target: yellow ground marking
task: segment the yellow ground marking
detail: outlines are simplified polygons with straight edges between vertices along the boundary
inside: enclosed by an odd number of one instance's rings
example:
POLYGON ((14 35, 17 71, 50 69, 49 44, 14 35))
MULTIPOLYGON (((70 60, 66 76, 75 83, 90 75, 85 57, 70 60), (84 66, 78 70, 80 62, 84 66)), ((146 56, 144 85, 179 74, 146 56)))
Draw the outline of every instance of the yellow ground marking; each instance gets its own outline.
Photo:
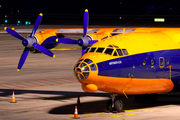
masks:
POLYGON ((143 111, 146 112, 155 112, 153 111, 143 111))
POLYGON ((140 112, 142 111, 134 109, 133 109, 131 110, 125 110, 125 112, 129 111, 140 112))
POLYGON ((134 114, 124 114, 127 115, 136 115, 134 114))
POLYGON ((114 116, 110 116, 113 117, 123 117, 119 115, 112 115, 114 116))

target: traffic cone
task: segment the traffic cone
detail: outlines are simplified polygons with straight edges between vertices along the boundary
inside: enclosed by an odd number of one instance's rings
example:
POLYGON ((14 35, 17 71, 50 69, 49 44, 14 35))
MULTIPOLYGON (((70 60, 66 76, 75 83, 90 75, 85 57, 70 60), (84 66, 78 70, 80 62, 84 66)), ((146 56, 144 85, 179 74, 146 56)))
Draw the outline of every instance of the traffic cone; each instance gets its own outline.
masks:
POLYGON ((78 119, 78 113, 77 106, 75 106, 74 118, 77 119, 78 119))
POLYGON ((15 98, 14 92, 13 90, 12 101, 11 103, 16 103, 15 98))

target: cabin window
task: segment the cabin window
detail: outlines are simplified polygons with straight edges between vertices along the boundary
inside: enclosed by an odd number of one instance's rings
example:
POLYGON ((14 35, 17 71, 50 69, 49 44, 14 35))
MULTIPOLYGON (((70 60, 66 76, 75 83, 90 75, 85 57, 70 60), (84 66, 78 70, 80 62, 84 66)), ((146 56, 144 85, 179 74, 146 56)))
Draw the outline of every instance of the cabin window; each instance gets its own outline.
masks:
POLYGON ((155 60, 151 59, 151 65, 154 65, 154 61, 155 60))
POLYGON ((128 55, 128 53, 126 49, 122 49, 122 50, 124 54, 124 55, 128 55))
POLYGON ((166 59, 166 64, 169 65, 169 59, 166 59))
POLYGON ((103 52, 105 48, 99 48, 95 51, 98 52, 102 53, 103 52))
POLYGON ((89 50, 89 49, 88 47, 85 52, 86 54, 89 50))
POLYGON ((122 49, 116 49, 119 55, 119 56, 123 56, 123 54, 121 50, 122 49))
POLYGON ((159 57, 159 67, 162 68, 165 66, 165 61, 163 57, 159 57))
POLYGON ((88 52, 93 52, 97 49, 95 48, 90 48, 92 49, 88 52))
POLYGON ((160 58, 160 65, 163 66, 164 64, 163 58, 160 58))
POLYGON ((112 55, 114 49, 108 48, 107 48, 104 53, 107 54, 112 55))
POLYGON ((143 60, 143 65, 146 65, 146 60, 143 60))

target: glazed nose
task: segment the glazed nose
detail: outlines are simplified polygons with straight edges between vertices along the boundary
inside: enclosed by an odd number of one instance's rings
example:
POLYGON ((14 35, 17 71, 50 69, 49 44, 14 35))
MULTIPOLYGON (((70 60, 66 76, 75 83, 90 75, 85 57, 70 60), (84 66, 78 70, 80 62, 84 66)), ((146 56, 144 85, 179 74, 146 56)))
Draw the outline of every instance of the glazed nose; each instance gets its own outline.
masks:
POLYGON ((83 80, 87 79, 91 71, 96 71, 97 69, 97 67, 95 63, 93 63, 93 61, 89 59, 82 59, 80 60, 79 60, 75 66, 75 67, 74 71, 77 79, 79 80, 83 80))

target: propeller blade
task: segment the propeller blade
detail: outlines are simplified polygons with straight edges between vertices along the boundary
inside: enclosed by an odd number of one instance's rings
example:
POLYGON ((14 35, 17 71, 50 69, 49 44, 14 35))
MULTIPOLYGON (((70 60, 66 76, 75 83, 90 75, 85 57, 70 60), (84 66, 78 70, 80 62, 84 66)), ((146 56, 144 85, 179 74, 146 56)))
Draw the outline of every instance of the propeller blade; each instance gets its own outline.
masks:
POLYGON ((50 51, 46 48, 36 43, 34 43, 33 46, 34 47, 43 53, 51 57, 55 58, 55 55, 50 51))
POLYGON ((21 71, 20 70, 25 62, 26 59, 30 50, 28 50, 30 49, 26 47, 23 52, 20 59, 18 66, 17 71, 21 71))
POLYGON ((89 17, 88 13, 88 9, 86 9, 84 13, 83 23, 84 37, 86 36, 88 27, 89 17))
POLYGON ((26 39, 23 37, 15 31, 9 28, 5 27, 4 29, 11 35, 21 40, 22 40, 26 39))
POLYGON ((56 41, 57 42, 65 44, 77 44, 77 42, 79 41, 68 38, 57 38, 56 41))
POLYGON ((36 31, 38 28, 41 22, 43 14, 41 13, 40 13, 36 20, 31 34, 30 37, 33 37, 36 32, 36 31))

